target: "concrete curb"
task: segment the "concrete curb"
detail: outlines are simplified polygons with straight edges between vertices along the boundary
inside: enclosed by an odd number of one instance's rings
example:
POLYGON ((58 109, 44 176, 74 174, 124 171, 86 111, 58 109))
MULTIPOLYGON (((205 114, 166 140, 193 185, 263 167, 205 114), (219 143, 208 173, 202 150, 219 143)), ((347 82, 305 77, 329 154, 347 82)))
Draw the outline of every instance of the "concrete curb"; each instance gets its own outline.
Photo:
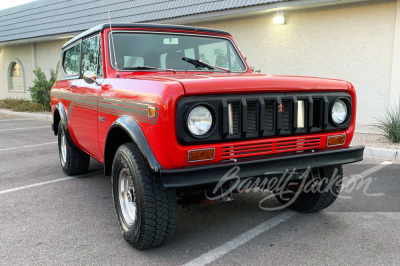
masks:
POLYGON ((51 112, 50 114, 31 113, 29 112, 17 112, 4 109, 0 109, 0 114, 7 115, 22 117, 35 119, 51 121, 53 120, 51 112))
POLYGON ((378 159, 391 160, 400 160, 400 150, 384 149, 378 148, 366 147, 364 151, 364 157, 374 158, 378 159))

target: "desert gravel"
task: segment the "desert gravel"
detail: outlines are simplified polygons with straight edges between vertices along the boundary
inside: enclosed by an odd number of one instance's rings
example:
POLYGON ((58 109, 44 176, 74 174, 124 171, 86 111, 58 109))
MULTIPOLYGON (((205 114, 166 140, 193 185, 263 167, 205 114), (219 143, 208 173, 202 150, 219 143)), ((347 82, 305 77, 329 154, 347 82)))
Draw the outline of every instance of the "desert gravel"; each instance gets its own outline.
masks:
POLYGON ((366 133, 355 133, 352 141, 351 145, 363 145, 367 147, 398 150, 400 149, 400 143, 393 143, 387 140, 383 135, 366 133))

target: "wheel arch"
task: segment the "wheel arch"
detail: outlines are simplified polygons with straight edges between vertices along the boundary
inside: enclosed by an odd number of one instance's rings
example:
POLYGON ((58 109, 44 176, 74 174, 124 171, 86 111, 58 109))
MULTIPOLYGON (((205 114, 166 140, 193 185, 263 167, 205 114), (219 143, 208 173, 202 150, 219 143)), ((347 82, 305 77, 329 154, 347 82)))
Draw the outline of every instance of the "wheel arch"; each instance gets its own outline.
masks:
POLYGON ((54 135, 58 135, 58 126, 60 122, 61 119, 59 110, 56 108, 54 112, 53 119, 53 127, 54 135))
POLYGON ((67 116, 65 109, 62 103, 58 103, 55 108, 53 118, 54 130, 54 134, 57 135, 58 133, 58 124, 61 122, 64 128, 64 131, 68 131, 68 127, 67 116))
POLYGON ((142 130, 136 120, 129 116, 123 115, 114 122, 110 128, 107 134, 105 145, 104 154, 104 171, 105 175, 111 175, 112 164, 113 162, 114 156, 119 146, 125 143, 132 142, 136 145, 139 151, 148 165, 152 172, 158 174, 162 167, 157 160, 154 155, 142 130))
POLYGON ((63 127, 68 143, 71 147, 77 148, 77 147, 71 137, 70 133, 68 129, 68 116, 62 103, 58 103, 55 109, 53 117, 53 126, 54 134, 57 135, 58 133, 58 127, 60 123, 63 127))

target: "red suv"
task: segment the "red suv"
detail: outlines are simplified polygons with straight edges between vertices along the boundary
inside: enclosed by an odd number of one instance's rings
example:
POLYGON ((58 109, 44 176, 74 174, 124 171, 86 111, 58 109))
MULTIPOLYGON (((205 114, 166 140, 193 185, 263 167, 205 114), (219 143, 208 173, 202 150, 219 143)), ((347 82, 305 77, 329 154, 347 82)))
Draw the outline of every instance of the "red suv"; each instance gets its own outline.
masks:
POLYGON ((238 188, 232 189, 233 182, 220 182, 234 169, 237 180, 262 180, 263 184, 288 170, 293 169, 292 174, 276 182, 283 184, 294 181, 284 187, 285 195, 277 193, 276 198, 296 211, 311 212, 326 208, 336 199, 343 173, 341 165, 362 160, 364 147, 349 147, 354 132, 356 115, 356 92, 349 82, 339 80, 253 74, 229 33, 221 30, 173 25, 139 24, 118 24, 113 25, 105 24, 94 27, 73 38, 62 47, 62 58, 57 81, 51 91, 54 133, 58 136, 59 155, 63 171, 69 175, 79 175, 88 171, 90 156, 104 165, 104 173, 111 176, 115 207, 124 238, 136 248, 143 249, 160 245, 172 237, 176 223, 177 204, 199 203, 218 194, 221 202, 231 201, 233 192, 242 192, 238 188), (311 180, 313 185, 319 184, 326 189, 315 191, 299 191, 301 180, 311 180), (336 182, 323 182, 322 177, 336 176, 336 182))

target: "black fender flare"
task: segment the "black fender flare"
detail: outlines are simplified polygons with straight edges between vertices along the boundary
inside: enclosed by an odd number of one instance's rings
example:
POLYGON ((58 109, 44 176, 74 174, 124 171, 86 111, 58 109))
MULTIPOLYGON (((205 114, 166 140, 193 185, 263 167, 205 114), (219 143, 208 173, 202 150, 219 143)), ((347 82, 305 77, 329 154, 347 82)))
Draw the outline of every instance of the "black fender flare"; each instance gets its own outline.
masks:
POLYGON ((122 129, 126 134, 130 137, 131 141, 135 143, 144 159, 147 163, 153 173, 159 175, 160 171, 163 167, 159 163, 156 158, 141 128, 135 119, 127 115, 123 115, 116 120, 111 126, 108 131, 105 144, 104 157, 104 164, 105 168, 104 171, 107 176, 111 171, 111 167, 113 158, 108 158, 107 154, 110 152, 108 142, 110 140, 109 136, 113 129, 118 128, 122 129))
MULTIPOLYGON (((55 112, 58 111, 60 118, 59 124, 60 123, 61 123, 63 127, 65 133, 66 139, 68 143, 71 147, 77 148, 77 147, 71 137, 70 133, 68 129, 68 119, 69 117, 65 111, 65 109, 62 103, 61 102, 56 105, 53 117, 53 125, 54 134, 57 135, 58 133, 58 128, 56 124, 55 117, 55 112)), ((73 108, 72 107, 71 105, 69 109, 73 108)))

